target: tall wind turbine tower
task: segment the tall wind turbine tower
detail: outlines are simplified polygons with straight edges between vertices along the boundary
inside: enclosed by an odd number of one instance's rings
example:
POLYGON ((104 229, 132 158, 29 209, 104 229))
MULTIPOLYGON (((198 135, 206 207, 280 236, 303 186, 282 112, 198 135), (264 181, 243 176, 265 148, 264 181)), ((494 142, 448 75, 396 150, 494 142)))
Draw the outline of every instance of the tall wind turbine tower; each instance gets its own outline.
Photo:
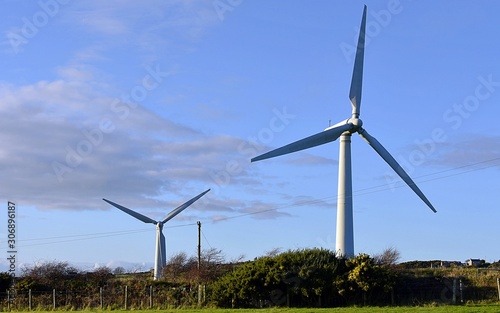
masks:
POLYGON ((190 200, 186 202, 170 212, 164 219, 160 221, 156 221, 148 217, 141 214, 130 209, 108 200, 103 198, 103 200, 119 209, 128 214, 136 218, 145 223, 150 223, 156 225, 156 245, 155 256, 154 275, 154 279, 157 280, 161 278, 163 269, 166 265, 166 247, 165 238, 162 231, 163 229, 163 225, 185 209, 191 205, 200 198, 210 191, 210 188, 190 200))
POLYGON ((336 240, 336 251, 341 255, 347 257, 354 257, 354 249, 353 213, 352 192, 351 159, 351 135, 356 132, 368 143, 423 201, 433 212, 437 211, 410 177, 385 148, 362 127, 363 123, 359 118, 361 101, 365 39, 366 18, 367 8, 365 4, 363 12, 354 65, 349 97, 352 107, 352 116, 347 119, 327 128, 321 132, 276 149, 251 159, 252 162, 270 158, 306 149, 334 141, 340 138, 338 182, 337 215, 336 240))

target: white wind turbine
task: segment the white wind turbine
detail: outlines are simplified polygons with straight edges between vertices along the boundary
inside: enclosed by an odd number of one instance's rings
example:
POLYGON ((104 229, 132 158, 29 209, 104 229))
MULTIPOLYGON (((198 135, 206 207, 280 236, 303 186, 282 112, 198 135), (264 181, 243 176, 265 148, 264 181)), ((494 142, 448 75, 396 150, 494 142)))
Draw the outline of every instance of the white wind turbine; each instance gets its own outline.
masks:
POLYGON ((170 212, 164 219, 160 221, 156 221, 150 218, 132 210, 108 200, 103 198, 103 200, 119 209, 128 214, 142 221, 142 222, 154 224, 156 225, 156 247, 155 256, 154 275, 154 279, 156 280, 161 278, 163 268, 166 266, 166 249, 165 238, 162 231, 164 224, 173 218, 182 211, 191 205, 200 198, 204 195, 210 191, 210 188, 190 200, 186 202, 170 212))
POLYGON ((337 140, 340 136, 337 211, 336 244, 336 251, 341 255, 347 257, 354 257, 354 250, 353 218, 352 195, 351 156, 351 135, 356 132, 373 148, 404 181, 425 203, 432 211, 437 212, 430 202, 409 176, 385 148, 362 127, 363 122, 359 119, 362 89, 363 65, 365 42, 366 14, 367 9, 365 4, 364 8, 358 41, 349 96, 352 107, 352 117, 338 123, 321 132, 271 151, 251 159, 252 162, 274 157, 294 152, 313 147, 337 140))

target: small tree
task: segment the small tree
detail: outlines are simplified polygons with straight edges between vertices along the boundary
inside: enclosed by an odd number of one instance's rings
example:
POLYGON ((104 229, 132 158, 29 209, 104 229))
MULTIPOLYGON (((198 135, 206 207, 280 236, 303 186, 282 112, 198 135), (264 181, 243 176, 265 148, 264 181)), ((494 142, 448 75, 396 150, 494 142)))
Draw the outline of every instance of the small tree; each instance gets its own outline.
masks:
POLYGON ((101 287, 105 286, 107 283, 113 276, 112 272, 110 268, 106 266, 103 266, 95 268, 93 272, 87 274, 87 279, 92 287, 98 286, 101 287))
POLYGON ((188 255, 184 252, 179 252, 171 257, 163 271, 163 276, 167 281, 172 282, 179 282, 185 278, 184 275, 187 269, 188 265, 188 255))
POLYGON ((389 248, 384 249, 382 253, 373 256, 374 262, 377 266, 378 265, 385 267, 393 266, 397 264, 401 258, 400 253, 397 249, 393 247, 389 247, 389 248))

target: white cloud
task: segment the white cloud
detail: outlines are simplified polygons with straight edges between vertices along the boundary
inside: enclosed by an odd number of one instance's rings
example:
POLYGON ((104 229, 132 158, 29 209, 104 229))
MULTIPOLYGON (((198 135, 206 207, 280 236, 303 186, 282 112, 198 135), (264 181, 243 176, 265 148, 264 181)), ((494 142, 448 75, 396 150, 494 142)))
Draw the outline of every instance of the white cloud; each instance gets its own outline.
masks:
MULTIPOLYGON (((164 214, 165 207, 172 208, 202 191, 217 185, 213 175, 218 171, 227 169, 228 164, 238 164, 242 169, 230 173, 230 183, 218 187, 227 188, 257 183, 248 170, 249 162, 248 156, 241 153, 237 147, 249 143, 240 139, 223 135, 208 136, 196 130, 161 117, 140 106, 133 107, 124 119, 109 108, 115 99, 96 93, 86 83, 61 79, 53 81, 44 81, 18 87, 10 85, 0 85, 0 139, 3 144, 0 148, 0 163, 4 177, 9 177, 0 184, 1 196, 44 210, 58 209, 65 210, 106 209, 106 205, 101 199, 105 197, 132 208, 145 209, 152 214, 159 209, 158 216, 164 214), (100 128, 103 120, 108 121, 113 127, 100 128)), ((224 212, 234 214, 247 211, 249 207, 255 208, 254 204, 225 198, 219 193, 200 201, 196 207, 206 214, 213 212, 224 212)), ((259 216, 272 218, 288 214, 274 212, 259 216)), ((75 73, 72 78, 82 76, 75 73)))

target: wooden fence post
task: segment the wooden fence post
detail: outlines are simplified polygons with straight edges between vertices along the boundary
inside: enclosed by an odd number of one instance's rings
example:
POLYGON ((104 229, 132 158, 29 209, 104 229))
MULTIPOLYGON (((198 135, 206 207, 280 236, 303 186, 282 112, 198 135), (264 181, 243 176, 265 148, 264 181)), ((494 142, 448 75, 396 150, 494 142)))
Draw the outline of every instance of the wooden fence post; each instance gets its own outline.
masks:
POLYGON ((103 308, 103 289, 101 286, 99 290, 100 300, 100 306, 102 310, 103 308))
POLYGON ((499 302, 500 300, 500 278, 497 278, 497 282, 498 294, 499 302))
POLYGON ((53 308, 55 311, 56 307, 56 289, 53 289, 53 308))
POLYGON ((124 301, 124 309, 127 310, 128 290, 128 286, 125 286, 125 290, 124 301))
POLYGON ((457 278, 455 278, 457 277, 453 278, 452 297, 452 304, 456 304, 457 284, 457 278))
POLYGON ((28 296, 29 307, 29 311, 33 310, 32 309, 32 293, 31 289, 29 289, 28 296))
POLYGON ((151 284, 150 288, 149 297, 149 308, 151 309, 153 306, 153 287, 151 284))

